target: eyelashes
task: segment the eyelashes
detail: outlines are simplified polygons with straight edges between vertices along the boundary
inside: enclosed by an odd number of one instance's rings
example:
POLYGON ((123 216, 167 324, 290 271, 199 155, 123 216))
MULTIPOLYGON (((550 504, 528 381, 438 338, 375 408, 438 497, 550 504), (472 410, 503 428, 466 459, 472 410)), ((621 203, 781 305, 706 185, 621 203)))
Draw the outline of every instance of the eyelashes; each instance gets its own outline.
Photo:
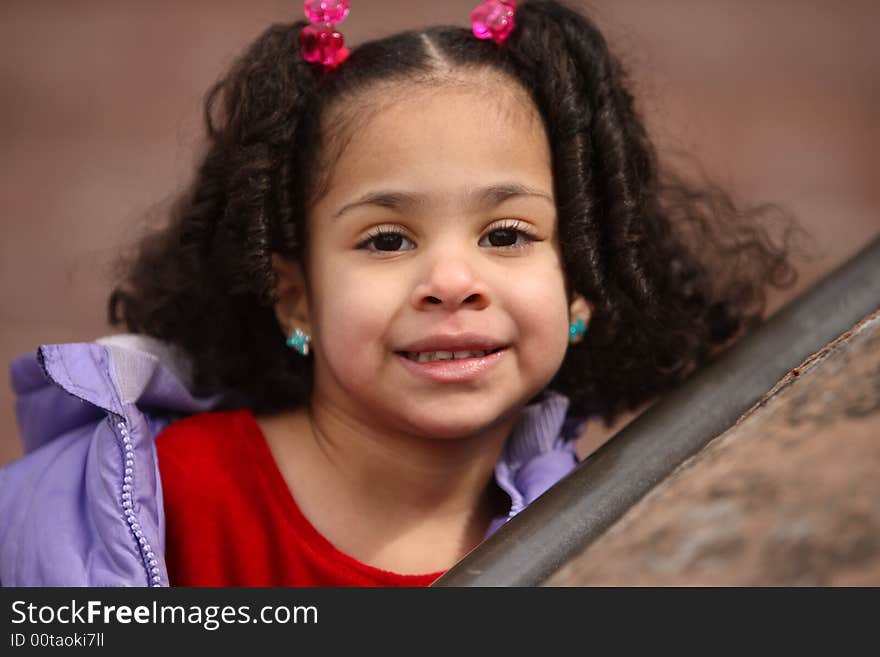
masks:
MULTIPOLYGON (((491 228, 479 241, 478 245, 508 251, 514 251, 527 248, 534 242, 543 241, 526 228, 525 222, 517 220, 506 220, 491 228)), ((378 226, 367 233, 366 237, 357 245, 358 249, 381 253, 397 253, 415 248, 414 242, 407 236, 407 232, 400 226, 378 226), (408 248, 401 248, 409 244, 408 248)))

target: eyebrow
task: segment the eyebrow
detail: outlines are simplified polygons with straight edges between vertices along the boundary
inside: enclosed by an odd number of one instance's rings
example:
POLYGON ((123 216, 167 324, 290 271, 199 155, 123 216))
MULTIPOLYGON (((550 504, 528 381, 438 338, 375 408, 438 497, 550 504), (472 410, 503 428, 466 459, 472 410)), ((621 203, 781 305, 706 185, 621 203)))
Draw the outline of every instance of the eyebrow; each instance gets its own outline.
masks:
MULTIPOLYGON (((488 208, 495 207, 512 198, 521 197, 536 197, 545 199, 554 205, 553 197, 544 192, 533 189, 519 183, 509 182, 474 189, 467 194, 467 201, 469 205, 481 208, 488 208)), ((367 193, 352 202, 345 205, 333 215, 333 219, 337 219, 347 212, 361 206, 375 206, 388 208, 397 211, 407 207, 416 207, 426 204, 428 199, 427 195, 391 190, 379 190, 367 193)))

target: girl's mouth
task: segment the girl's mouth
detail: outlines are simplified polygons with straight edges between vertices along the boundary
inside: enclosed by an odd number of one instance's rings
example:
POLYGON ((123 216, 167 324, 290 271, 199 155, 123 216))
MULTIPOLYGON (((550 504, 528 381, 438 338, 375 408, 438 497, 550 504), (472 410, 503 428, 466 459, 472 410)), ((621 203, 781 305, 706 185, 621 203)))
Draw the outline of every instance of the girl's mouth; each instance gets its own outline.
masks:
POLYGON ((450 352, 446 351, 428 352, 395 352, 405 369, 420 378, 439 383, 451 383, 473 381, 493 369, 503 358, 508 348, 502 347, 493 350, 485 351, 468 351, 450 352))
POLYGON ((482 358, 488 355, 501 351, 503 347, 491 350, 459 351, 408 352, 397 352, 410 360, 421 363, 453 360, 457 361, 462 360, 478 358, 482 358))

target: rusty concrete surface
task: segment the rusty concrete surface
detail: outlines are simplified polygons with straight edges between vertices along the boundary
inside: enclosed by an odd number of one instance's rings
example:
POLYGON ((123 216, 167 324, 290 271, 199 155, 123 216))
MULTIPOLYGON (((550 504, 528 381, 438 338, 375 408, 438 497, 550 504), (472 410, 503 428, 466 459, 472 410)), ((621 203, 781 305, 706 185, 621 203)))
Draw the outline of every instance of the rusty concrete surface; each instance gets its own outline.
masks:
POLYGON ((880 586, 880 310, 796 367, 732 428, 714 440, 630 510, 618 523, 546 582, 548 586, 629 585, 736 586, 880 586))

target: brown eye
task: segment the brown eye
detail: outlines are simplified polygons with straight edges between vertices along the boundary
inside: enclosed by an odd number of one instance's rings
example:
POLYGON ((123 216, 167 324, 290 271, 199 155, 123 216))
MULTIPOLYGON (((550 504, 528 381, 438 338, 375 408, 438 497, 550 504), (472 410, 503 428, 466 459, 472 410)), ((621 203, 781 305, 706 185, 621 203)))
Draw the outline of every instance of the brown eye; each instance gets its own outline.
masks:
POLYGON ((395 251, 399 249, 403 241, 403 236, 396 234, 384 234, 373 238, 373 243, 377 250, 388 251, 395 251))
POLYGON ((498 230, 493 230, 489 235, 489 241, 492 246, 498 247, 511 246, 517 242, 518 231, 510 229, 500 229, 498 230))
POLYGON ((411 241, 402 234, 398 232, 390 230, 380 230, 369 236, 358 245, 358 249, 364 249, 375 252, 395 252, 408 250, 414 246, 411 241), (413 246, 402 248, 406 242, 413 246))
POLYGON ((481 239, 479 245, 505 249, 520 249, 528 247, 533 242, 540 241, 524 230, 514 227, 504 227, 492 230, 485 236, 481 239))

